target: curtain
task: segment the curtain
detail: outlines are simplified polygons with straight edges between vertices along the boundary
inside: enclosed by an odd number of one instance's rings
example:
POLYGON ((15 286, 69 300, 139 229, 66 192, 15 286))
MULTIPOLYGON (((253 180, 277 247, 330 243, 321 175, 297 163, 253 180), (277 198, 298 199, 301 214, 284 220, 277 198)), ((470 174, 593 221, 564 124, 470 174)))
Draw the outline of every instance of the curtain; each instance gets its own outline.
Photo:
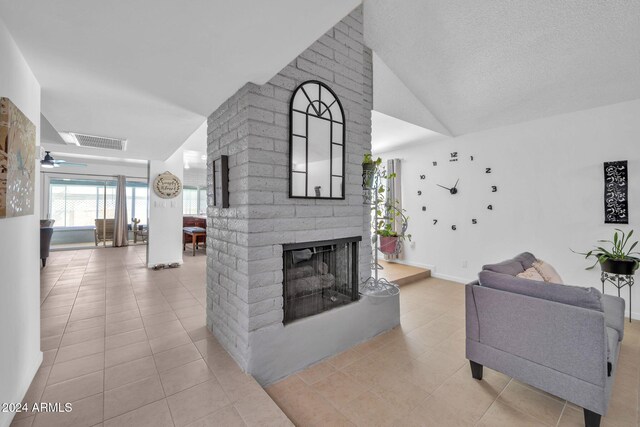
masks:
POLYGON ((125 176, 119 174, 117 178, 116 199, 115 212, 114 227, 113 246, 116 247, 128 246, 128 220, 126 198, 126 181, 125 176))
MULTIPOLYGON (((388 178, 386 183, 387 187, 386 202, 390 206, 393 202, 398 210, 402 210, 401 176, 401 159, 391 159, 387 161, 387 175, 395 174, 397 176, 388 178)), ((393 230, 400 234, 402 233, 402 219, 393 215, 393 211, 388 210, 387 215, 388 216, 393 219, 392 226, 393 224, 393 230)), ((399 258, 399 254, 387 255, 385 253, 384 260, 391 260, 399 258)))

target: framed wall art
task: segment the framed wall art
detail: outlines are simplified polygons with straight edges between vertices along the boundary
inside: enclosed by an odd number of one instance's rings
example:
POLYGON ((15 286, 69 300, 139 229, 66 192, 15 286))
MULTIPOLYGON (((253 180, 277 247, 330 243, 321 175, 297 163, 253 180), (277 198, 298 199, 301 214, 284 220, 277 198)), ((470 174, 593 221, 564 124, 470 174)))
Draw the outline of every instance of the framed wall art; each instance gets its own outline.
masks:
POLYGON ((614 162, 604 162, 604 205, 605 223, 612 224, 628 224, 629 220, 628 203, 628 161, 616 161, 614 162))
POLYGON ((228 156, 222 155, 218 158, 212 161, 213 188, 213 206, 220 208, 229 208, 229 177, 228 156))
POLYGON ((0 102, 0 218, 4 218, 30 215, 34 214, 35 169, 36 157, 36 126, 7 98, 1 97, 0 102))

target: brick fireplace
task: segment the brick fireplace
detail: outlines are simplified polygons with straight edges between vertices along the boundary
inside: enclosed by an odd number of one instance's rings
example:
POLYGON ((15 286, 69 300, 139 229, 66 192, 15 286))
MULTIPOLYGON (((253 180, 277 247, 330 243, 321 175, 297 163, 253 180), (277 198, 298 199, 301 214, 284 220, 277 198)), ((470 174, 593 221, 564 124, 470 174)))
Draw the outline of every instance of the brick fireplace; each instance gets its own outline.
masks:
MULTIPOLYGON (((371 260, 370 228, 370 208, 363 205, 361 162, 364 154, 370 152, 372 95, 372 53, 363 42, 362 5, 353 11, 264 85, 248 83, 218 108, 208 119, 209 195, 207 246, 207 326, 243 368, 263 384, 267 384, 345 349, 399 324, 398 297, 375 299, 349 294, 351 304, 339 304, 292 322, 284 318, 286 295, 284 287, 285 250, 298 247, 303 242, 323 242, 357 237, 357 258, 353 260, 359 273, 353 281, 361 281, 369 277, 371 260), (289 197, 289 100, 296 87, 307 80, 318 80, 331 87, 339 98, 345 111, 345 200, 295 199, 289 197), (211 160, 228 155, 229 175, 229 208, 212 207, 213 191, 213 171, 211 160)), ((313 267, 306 272, 316 274, 326 267, 313 267)))

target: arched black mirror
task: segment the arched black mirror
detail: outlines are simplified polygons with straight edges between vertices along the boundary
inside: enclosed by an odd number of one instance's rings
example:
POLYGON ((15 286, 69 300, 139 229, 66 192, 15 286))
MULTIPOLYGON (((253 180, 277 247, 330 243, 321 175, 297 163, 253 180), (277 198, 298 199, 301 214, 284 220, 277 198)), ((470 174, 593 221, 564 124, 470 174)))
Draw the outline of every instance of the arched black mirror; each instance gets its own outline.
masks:
POLYGON ((335 93, 324 83, 317 81, 308 81, 303 83, 294 91, 290 103, 290 198, 301 198, 344 199, 345 126, 343 108, 335 93))

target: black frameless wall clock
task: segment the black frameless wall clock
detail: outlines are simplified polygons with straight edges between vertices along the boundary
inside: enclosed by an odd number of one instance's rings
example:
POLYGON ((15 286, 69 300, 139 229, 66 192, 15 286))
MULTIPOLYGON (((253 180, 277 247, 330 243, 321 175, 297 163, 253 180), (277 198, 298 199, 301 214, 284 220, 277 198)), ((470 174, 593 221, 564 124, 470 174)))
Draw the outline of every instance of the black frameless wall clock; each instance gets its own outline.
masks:
POLYGON ((604 162, 604 203, 605 223, 618 224, 628 224, 629 219, 628 204, 628 161, 616 161, 614 162, 604 162))
POLYGON ((499 192, 499 187, 493 179, 493 168, 479 164, 475 156, 452 151, 446 159, 431 161, 429 173, 420 175, 421 185, 425 190, 418 193, 426 195, 429 199, 429 209, 424 206, 421 209, 434 215, 431 221, 433 226, 445 225, 455 232, 464 224, 476 225, 480 222, 479 217, 485 212, 490 212, 494 210, 493 194, 499 192), (468 217, 447 218, 442 216, 435 216, 439 212, 438 205, 452 202, 472 195, 480 201, 476 208, 465 206, 468 210, 462 214, 468 217), (463 178, 461 178, 463 168, 465 172, 463 178), (475 212, 471 210, 478 208, 475 212))

